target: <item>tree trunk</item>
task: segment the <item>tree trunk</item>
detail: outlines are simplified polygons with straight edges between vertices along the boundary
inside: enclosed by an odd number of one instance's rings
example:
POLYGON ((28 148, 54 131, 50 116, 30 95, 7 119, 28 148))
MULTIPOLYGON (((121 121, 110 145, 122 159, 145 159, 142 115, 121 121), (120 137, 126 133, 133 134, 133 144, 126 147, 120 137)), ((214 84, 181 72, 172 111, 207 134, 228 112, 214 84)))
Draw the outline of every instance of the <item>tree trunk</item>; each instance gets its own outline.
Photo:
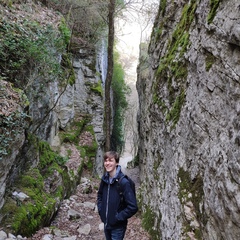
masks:
POLYGON ((111 135, 111 121, 112 117, 111 104, 111 87, 113 72, 113 56, 114 36, 114 20, 115 4, 115 0, 110 0, 109 5, 109 13, 108 18, 109 22, 108 41, 108 64, 106 80, 105 85, 105 128, 106 138, 105 147, 105 151, 107 151, 111 150, 111 141, 110 143, 111 135))

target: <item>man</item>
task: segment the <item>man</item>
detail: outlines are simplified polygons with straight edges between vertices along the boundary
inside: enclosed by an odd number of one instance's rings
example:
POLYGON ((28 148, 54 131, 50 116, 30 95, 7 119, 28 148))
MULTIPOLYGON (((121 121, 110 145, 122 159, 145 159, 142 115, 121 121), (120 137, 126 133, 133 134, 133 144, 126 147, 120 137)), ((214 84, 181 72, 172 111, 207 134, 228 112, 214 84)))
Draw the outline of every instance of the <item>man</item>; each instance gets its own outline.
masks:
POLYGON ((107 240, 123 240, 126 230, 127 226, 128 218, 132 217, 138 210, 136 198, 135 194, 131 187, 128 179, 124 177, 119 184, 117 181, 124 175, 121 170, 121 166, 119 164, 119 157, 117 153, 113 151, 105 152, 104 159, 104 166, 106 173, 102 177, 101 183, 98 192, 97 200, 98 210, 101 219, 104 224, 104 232, 107 240), (120 184, 121 190, 123 194, 123 201, 121 201, 119 186, 120 184))

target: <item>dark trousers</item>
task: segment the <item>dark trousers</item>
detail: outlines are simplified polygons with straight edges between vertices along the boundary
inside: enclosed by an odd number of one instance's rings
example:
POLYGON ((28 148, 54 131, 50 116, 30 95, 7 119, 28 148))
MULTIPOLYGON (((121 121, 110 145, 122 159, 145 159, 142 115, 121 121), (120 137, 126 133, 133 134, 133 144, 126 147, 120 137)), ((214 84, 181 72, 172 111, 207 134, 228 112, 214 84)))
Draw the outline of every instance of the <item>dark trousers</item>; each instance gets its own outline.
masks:
POLYGON ((121 227, 116 229, 106 229, 104 230, 106 238, 106 240, 123 240, 124 238, 124 237, 126 230, 126 226, 121 227))

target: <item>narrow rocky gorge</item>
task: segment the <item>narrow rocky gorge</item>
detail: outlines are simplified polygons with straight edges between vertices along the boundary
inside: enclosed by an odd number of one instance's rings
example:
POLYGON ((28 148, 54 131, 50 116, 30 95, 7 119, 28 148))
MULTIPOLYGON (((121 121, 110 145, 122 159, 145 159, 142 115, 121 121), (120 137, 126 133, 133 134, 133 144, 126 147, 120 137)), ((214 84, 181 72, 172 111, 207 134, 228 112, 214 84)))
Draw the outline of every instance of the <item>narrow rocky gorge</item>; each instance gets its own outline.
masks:
MULTIPOLYGON (((138 106, 137 127, 131 128, 138 131, 137 160, 140 168, 124 169, 136 182, 138 191, 139 211, 137 215, 130 219, 125 240, 137 239, 142 240, 240 240, 240 123, 240 19, 239 0, 161 0, 149 42, 141 43, 139 56, 137 88, 139 102, 138 106)), ((105 32, 95 45, 87 45, 79 34, 72 46, 70 54, 66 52, 67 45, 64 41, 69 35, 63 16, 39 1, 14 1, 0 0, 0 108, 0 239, 16 239, 17 234, 24 236, 17 239, 25 239, 60 240, 96 239, 102 240, 104 236, 101 223, 96 209, 96 194, 103 168, 102 159, 105 138, 104 133, 104 80, 106 76, 107 47, 105 32), (56 65, 59 72, 55 75, 53 70, 56 65)))

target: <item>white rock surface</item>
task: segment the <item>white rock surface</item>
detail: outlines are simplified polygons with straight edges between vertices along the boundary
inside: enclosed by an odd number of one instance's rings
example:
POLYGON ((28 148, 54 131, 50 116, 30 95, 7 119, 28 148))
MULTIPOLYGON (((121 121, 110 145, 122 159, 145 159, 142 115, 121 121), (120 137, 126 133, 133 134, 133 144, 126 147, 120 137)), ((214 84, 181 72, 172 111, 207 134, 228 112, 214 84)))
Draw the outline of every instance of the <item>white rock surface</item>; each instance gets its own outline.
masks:
POLYGON ((179 23, 183 8, 194 1, 187 1, 177 2, 167 1, 164 17, 160 13, 155 23, 155 29, 160 28, 160 33, 152 36, 149 50, 149 61, 140 65, 137 87, 139 94, 140 111, 138 116, 140 133, 140 147, 139 156, 141 168, 140 173, 143 204, 147 205, 152 211, 154 215, 154 225, 162 239, 176 239, 197 238, 195 229, 199 230, 202 239, 212 240, 225 239, 235 240, 240 239, 240 177, 240 156, 239 152, 240 140, 239 110, 240 98, 240 40, 239 29, 240 25, 239 0, 220 1, 213 22, 208 25, 207 20, 210 10, 210 5, 208 0, 196 1, 196 11, 193 16, 192 23, 188 23, 189 28, 185 29, 185 33, 189 32, 190 43, 182 58, 179 58, 180 51, 175 56, 174 63, 186 63, 187 77, 178 80, 168 65, 163 75, 157 76, 157 68, 162 66, 172 40, 176 43, 172 36, 179 23), (185 100, 175 127, 172 122, 167 120, 182 87, 185 91, 185 100), (206 66, 212 56, 212 66, 207 71, 206 66), (190 207, 186 203, 190 201, 194 204, 190 207), (148 75, 144 67, 148 64, 148 75), (191 232, 185 230, 190 226, 191 232), (202 182, 197 187, 197 181, 202 182), (181 171, 184 175, 180 176, 181 171))

